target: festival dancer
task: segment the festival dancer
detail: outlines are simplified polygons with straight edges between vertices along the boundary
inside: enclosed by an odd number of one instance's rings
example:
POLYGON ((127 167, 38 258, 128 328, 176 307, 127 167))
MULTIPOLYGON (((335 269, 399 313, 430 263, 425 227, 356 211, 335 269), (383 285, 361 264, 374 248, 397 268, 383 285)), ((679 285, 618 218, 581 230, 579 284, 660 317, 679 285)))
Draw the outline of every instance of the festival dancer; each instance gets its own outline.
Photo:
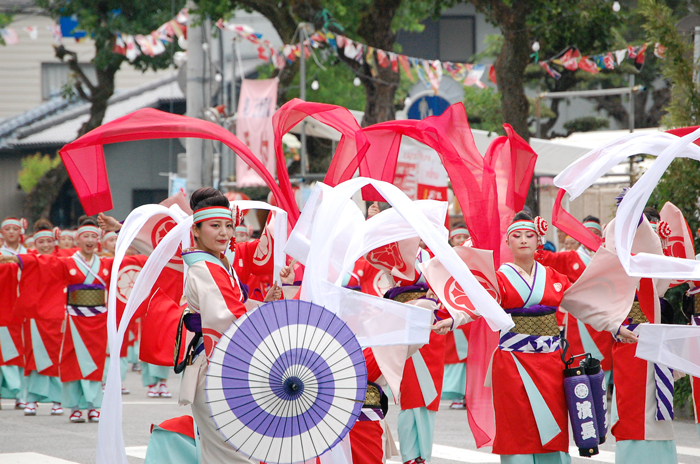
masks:
POLYGON ((450 244, 453 246, 461 246, 470 239, 469 232, 465 224, 461 223, 456 225, 450 232, 450 244))
MULTIPOLYGON (((25 389, 24 366, 24 345, 22 335, 23 315, 17 315, 12 311, 5 311, 0 318, 0 369, 0 397, 15 398, 15 409, 25 409, 27 405, 23 397, 25 389)), ((27 226, 25 219, 9 218, 5 219, 0 225, 0 234, 5 242, 0 249, 0 256, 15 256, 29 251, 22 245, 22 236, 27 226)), ((21 274, 21 269, 14 269, 4 272, 6 276, 0 290, 4 307, 12 309, 17 298, 19 281, 21 274)))
MULTIPOLYGON (((503 264, 496 273, 501 306, 513 317, 516 327, 501 335, 498 347, 493 355, 491 380, 496 423, 496 432, 492 452, 501 455, 501 462, 509 464, 532 463, 569 463, 568 410, 563 386, 565 366, 561 359, 559 333, 556 321, 555 311, 565 297, 564 293, 571 285, 567 277, 535 261, 535 253, 546 228, 539 217, 535 222, 528 214, 520 212, 516 215, 506 234, 506 242, 514 257, 513 263, 503 264)), ((598 327, 613 331, 619 324, 614 314, 597 313, 588 316, 581 311, 576 311, 577 316, 598 327)), ((468 321, 471 317, 466 312, 450 311, 452 317, 436 323, 433 330, 441 334, 468 321)), ((632 343, 637 338, 623 326, 617 336, 632 343)))
POLYGON ((59 249, 67 250, 71 250, 76 248, 75 239, 75 232, 71 230, 61 230, 60 233, 58 244, 59 249))
MULTIPOLYGON (((429 342, 409 357, 405 362, 400 389, 400 411, 398 417, 398 431, 401 457, 404 464, 420 464, 431 460, 435 426, 435 417, 439 407, 444 375, 445 337, 431 331, 429 342)), ((431 291, 429 293, 427 284, 396 287, 388 291, 385 297, 406 303, 412 303, 433 311, 437 311, 438 303, 431 291)))
MULTIPOLYGON (((62 328, 65 312, 65 292, 45 292, 41 278, 47 276, 40 273, 38 267, 28 267, 23 270, 19 286, 19 297, 15 305, 15 313, 24 317, 23 330, 25 353, 26 406, 24 410, 25 416, 36 416, 37 403, 53 403, 50 415, 62 415, 62 384, 59 377, 59 356, 62 339, 62 328)), ((56 250, 56 240, 51 223, 45 219, 40 219, 33 225, 36 250, 39 255, 53 255, 56 250)))
MULTIPOLYGON (((616 438, 616 463, 621 464, 645 462, 664 464, 677 462, 673 425, 673 374, 670 369, 636 357, 636 344, 627 344, 619 334, 612 348, 614 385, 611 416, 611 432, 616 438)), ((669 284, 649 278, 641 278, 637 293, 637 297, 620 329, 637 334, 639 325, 646 323, 657 324, 661 323, 660 299, 669 284)), ((646 208, 632 248, 632 254, 641 251, 663 254, 660 239, 656 233, 644 234, 646 249, 637 249, 637 242, 641 242, 642 228, 651 226, 655 233, 660 219, 659 213, 652 208, 646 208)), ((614 219, 607 227, 605 233, 605 247, 614 250, 614 219)))
MULTIPOLYGON (((601 367, 605 373, 606 381, 609 386, 612 370, 612 351, 613 339, 608 332, 595 331, 592 327, 575 319, 571 314, 561 311, 563 315, 563 324, 565 328, 565 337, 569 344, 569 349, 573 355, 588 353, 601 362, 601 367)), ((577 281, 592 259, 594 252, 581 244, 576 250, 566 250, 556 253, 540 250, 536 251, 535 259, 543 265, 550 267, 558 272, 567 276, 572 283, 577 281)), ((599 218, 589 215, 583 221, 583 225, 596 236, 602 238, 603 230, 599 218)))
MULTIPOLYGON (((181 254, 188 265, 186 296, 190 308, 200 320, 202 339, 195 349, 195 357, 183 373, 180 404, 191 404, 193 416, 199 432, 202 462, 206 464, 225 462, 249 463, 254 462, 234 450, 223 438, 210 415, 205 392, 205 384, 208 361, 218 340, 234 321, 246 312, 240 285, 223 253, 229 248, 234 232, 234 222, 228 199, 215 188, 202 188, 192 193, 190 202, 194 215, 193 235, 197 246, 181 254)), ((265 299, 269 301, 281 297, 281 289, 275 285, 265 299)))
MULTIPOLYGON (((27 271, 37 271, 47 290, 67 295, 66 312, 59 364, 59 373, 63 386, 62 405, 71 408, 70 421, 74 423, 86 422, 81 410, 86 409, 89 422, 98 422, 100 414, 98 409, 101 405, 102 397, 101 383, 107 347, 107 312, 105 294, 111 278, 112 258, 100 258, 96 252, 100 231, 94 218, 82 217, 76 234, 79 250, 68 258, 51 255, 40 255, 24 254, 0 257, 0 263, 14 262, 27 271)), ((124 259, 123 265, 143 266, 145 259, 142 255, 124 259)))

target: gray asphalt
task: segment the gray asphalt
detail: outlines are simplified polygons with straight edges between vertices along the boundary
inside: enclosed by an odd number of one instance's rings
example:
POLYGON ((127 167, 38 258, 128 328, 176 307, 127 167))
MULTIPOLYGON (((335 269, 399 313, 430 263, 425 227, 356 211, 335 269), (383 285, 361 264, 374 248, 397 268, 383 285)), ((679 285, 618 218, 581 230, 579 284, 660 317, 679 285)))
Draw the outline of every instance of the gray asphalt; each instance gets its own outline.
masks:
MULTIPOLYGON (((68 421, 69 412, 59 417, 49 416, 50 405, 40 405, 36 417, 25 417, 22 411, 12 409, 15 403, 3 399, 0 414, 0 464, 64 464, 73 463, 94 464, 98 428, 95 423, 73 424, 68 421), (35 455, 27 455, 14 453, 34 453, 64 460, 52 460, 35 455)), ((142 464, 149 438, 151 424, 157 424, 167 419, 190 413, 189 407, 179 407, 176 402, 179 381, 173 374, 169 385, 173 399, 153 399, 146 397, 147 388, 141 385, 140 373, 129 371, 125 384, 132 394, 123 396, 124 406, 124 436, 130 464, 142 464)), ((465 410, 449 410, 449 402, 443 402, 437 415, 432 464, 499 462, 498 457, 490 454, 487 449, 477 450, 468 427, 465 410)), ((679 462, 687 464, 695 463, 700 464, 700 436, 693 421, 676 419, 674 423, 679 462)), ((614 462, 615 444, 612 440, 602 446, 602 454, 591 459, 573 457, 576 464, 606 462, 614 462)), ((396 430, 398 407, 392 406, 387 418, 395 440, 399 440, 396 430)), ((400 461, 400 457, 394 457, 391 463, 400 461)))

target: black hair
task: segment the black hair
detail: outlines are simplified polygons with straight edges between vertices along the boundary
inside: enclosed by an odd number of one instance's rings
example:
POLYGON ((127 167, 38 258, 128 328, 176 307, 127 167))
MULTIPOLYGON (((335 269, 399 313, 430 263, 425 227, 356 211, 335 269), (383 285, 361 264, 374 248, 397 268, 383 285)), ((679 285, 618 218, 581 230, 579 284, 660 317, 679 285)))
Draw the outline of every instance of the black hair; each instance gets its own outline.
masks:
POLYGON ((660 220, 660 215, 658 211, 655 208, 651 207, 646 207, 643 212, 649 222, 659 222, 660 220))
POLYGON ((518 212, 514 217, 512 222, 524 220, 527 221, 533 221, 533 218, 528 213, 523 210, 524 211, 518 212))
POLYGON ((43 218, 41 218, 34 223, 33 228, 34 232, 37 232, 45 230, 52 230, 53 228, 52 224, 47 219, 43 218))
POLYGON ((98 227, 98 225, 97 221, 94 217, 90 216, 83 215, 78 218, 78 227, 80 227, 85 226, 85 225, 98 227))
POLYGON ((193 192, 190 198, 190 206, 193 212, 206 207, 219 206, 228 208, 230 204, 229 200, 217 189, 210 187, 203 187, 193 192))
POLYGON ((591 215, 587 215, 583 220, 584 224, 586 222, 594 222, 600 225, 601 223, 599 219, 599 218, 596 217, 591 215))
POLYGON ((452 230, 456 229, 461 228, 467 229, 467 227, 465 223, 460 223, 462 222, 455 224, 452 228, 452 230))

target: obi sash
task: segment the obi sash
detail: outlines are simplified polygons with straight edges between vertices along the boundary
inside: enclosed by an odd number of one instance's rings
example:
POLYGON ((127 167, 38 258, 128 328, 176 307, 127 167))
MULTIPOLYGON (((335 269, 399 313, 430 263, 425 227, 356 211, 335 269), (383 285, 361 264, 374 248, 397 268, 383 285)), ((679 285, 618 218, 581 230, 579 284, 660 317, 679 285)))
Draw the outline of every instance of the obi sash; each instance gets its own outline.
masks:
POLYGON ((365 400, 358 418, 358 421, 378 421, 384 419, 384 414, 381 405, 381 400, 383 392, 380 386, 372 382, 368 382, 365 400))
POLYGON ((67 304, 66 307, 69 315, 83 317, 90 317, 102 314, 106 312, 105 299, 105 283, 99 276, 100 261, 99 257, 95 254, 91 264, 86 263, 84 259, 76 252, 72 257, 76 265, 85 276, 83 283, 68 286, 67 304), (96 279, 99 283, 94 283, 96 279))

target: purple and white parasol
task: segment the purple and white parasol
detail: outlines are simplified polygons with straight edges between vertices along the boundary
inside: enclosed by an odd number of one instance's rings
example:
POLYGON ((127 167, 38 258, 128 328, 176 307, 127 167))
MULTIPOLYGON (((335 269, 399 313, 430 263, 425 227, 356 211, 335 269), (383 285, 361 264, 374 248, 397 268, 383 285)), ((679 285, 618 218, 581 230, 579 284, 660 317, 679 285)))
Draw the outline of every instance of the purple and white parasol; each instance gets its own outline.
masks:
POLYGON ((241 453, 267 463, 298 463, 319 456, 339 443, 356 422, 366 394, 367 372, 362 349, 353 333, 341 319, 321 306, 298 300, 280 300, 263 305, 240 318, 223 334, 212 355, 207 374, 207 400, 215 423, 227 442, 241 453))

